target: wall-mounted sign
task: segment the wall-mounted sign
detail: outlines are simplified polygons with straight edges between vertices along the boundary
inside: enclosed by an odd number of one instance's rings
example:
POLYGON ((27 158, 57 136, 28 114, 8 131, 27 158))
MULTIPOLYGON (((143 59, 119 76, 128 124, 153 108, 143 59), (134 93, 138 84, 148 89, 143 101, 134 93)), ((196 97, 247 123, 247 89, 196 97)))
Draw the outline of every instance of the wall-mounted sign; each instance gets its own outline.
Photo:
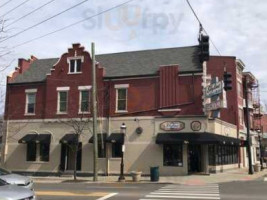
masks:
POLYGON ((216 82, 209 85, 205 88, 205 94, 206 98, 209 98, 213 96, 221 94, 223 91, 223 81, 218 81, 220 82, 216 82))
POLYGON ((178 121, 167 121, 160 124, 160 129, 167 131, 179 131, 184 129, 185 127, 185 123, 178 121))
POLYGON ((205 110, 209 117, 216 118, 220 117, 220 110, 221 108, 225 108, 227 107, 226 94, 224 89, 224 83, 223 81, 219 81, 218 77, 213 77, 211 81, 211 84, 206 87, 204 91, 205 95, 205 101, 210 101, 205 103, 205 110))
POLYGON ((201 129, 201 122, 199 121, 193 121, 191 124, 191 129, 194 131, 200 131, 201 129))
POLYGON ((217 110, 224 107, 224 104, 222 100, 218 99, 218 100, 212 102, 208 104, 206 104, 206 111, 210 111, 217 110))

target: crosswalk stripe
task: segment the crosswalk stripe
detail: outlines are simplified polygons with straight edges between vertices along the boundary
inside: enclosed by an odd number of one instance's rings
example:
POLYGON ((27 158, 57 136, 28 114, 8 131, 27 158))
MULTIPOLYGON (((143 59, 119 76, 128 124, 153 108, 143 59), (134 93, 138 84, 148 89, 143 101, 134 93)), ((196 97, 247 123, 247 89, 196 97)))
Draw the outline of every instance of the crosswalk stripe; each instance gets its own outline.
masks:
POLYGON ((171 188, 160 188, 163 189, 171 189, 169 190, 174 189, 186 189, 195 190, 193 189, 198 190, 218 190, 219 188, 218 187, 214 188, 204 188, 190 187, 175 187, 171 188))
POLYGON ((180 198, 185 199, 207 199, 218 200, 221 198, 219 197, 212 197, 202 196, 204 197, 198 196, 185 196, 181 195, 177 196, 179 195, 174 196, 158 195, 146 195, 146 197, 153 198, 173 198, 180 199, 178 198, 182 199, 180 198))
POLYGON ((183 191, 179 190, 173 191, 165 191, 159 190, 155 192, 167 193, 170 194, 177 192, 181 193, 185 193, 200 194, 207 194, 205 193, 214 194, 219 194, 219 191, 209 192, 211 191, 183 191))
POLYGON ((153 200, 174 199, 197 199, 216 200, 220 200, 219 185, 217 184, 210 184, 208 185, 167 185, 163 187, 162 187, 157 190, 146 195, 145 198, 138 200, 153 200))
POLYGON ((168 193, 157 192, 153 192, 149 194, 156 195, 181 195, 196 196, 219 196, 219 194, 210 194, 204 193, 206 194, 200 193, 202 194, 198 193, 197 194, 189 193, 179 193, 181 192, 170 193, 172 194, 168 193))
POLYGON ((161 189, 158 190, 162 190, 170 191, 181 190, 188 190, 193 191, 191 190, 200 191, 206 190, 211 191, 218 191, 218 187, 217 189, 203 189, 189 188, 174 188, 170 189, 165 188, 161 189))
POLYGON ((203 186, 191 185, 193 186, 189 185, 174 185, 176 186, 172 185, 174 186, 167 186, 162 188, 178 188, 176 187, 183 188, 181 187, 186 188, 218 188, 219 186, 218 185, 210 186, 203 186))

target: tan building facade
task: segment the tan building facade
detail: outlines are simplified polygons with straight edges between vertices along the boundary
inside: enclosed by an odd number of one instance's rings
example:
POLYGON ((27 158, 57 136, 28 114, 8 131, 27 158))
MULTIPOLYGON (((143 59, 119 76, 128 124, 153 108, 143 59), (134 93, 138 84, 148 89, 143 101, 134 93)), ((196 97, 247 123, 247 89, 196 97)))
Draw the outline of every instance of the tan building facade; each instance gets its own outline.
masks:
MULTIPOLYGON (((209 160, 212 155, 209 155, 209 148, 213 145, 218 145, 217 141, 212 141, 212 138, 206 137, 196 142, 196 139, 207 133, 214 133, 225 138, 216 138, 221 141, 221 145, 233 148, 239 145, 236 140, 236 127, 228 123, 218 120, 209 120, 203 116, 189 116, 187 117, 166 118, 154 117, 126 117, 106 119, 100 119, 102 130, 99 126, 99 132, 112 134, 119 133, 121 124, 125 123, 127 127, 125 138, 125 151, 124 155, 125 169, 125 173, 129 175, 131 171, 141 171, 145 174, 149 174, 151 166, 159 166, 161 175, 185 175, 196 172, 206 173, 223 171, 227 169, 239 167, 236 161, 228 162, 232 164, 218 164, 210 165, 209 160), (168 159, 165 151, 169 144, 176 147, 180 147, 179 156, 172 161, 168 159), (174 141, 164 138, 168 141, 158 144, 157 145, 156 140, 160 140, 159 135, 164 137, 169 134, 175 140, 182 135, 185 137, 182 141, 174 141), (192 169, 194 165, 198 165, 197 169, 192 169), (193 153, 198 153, 196 162, 196 156, 193 153), (138 132, 138 128, 142 130, 138 132), (224 141, 226 137, 229 139, 224 141), (193 159, 189 157, 195 156, 193 159)), ((3 165, 9 169, 20 172, 59 173, 62 159, 62 145, 59 141, 67 134, 73 133, 69 126, 57 120, 50 120, 34 120, 28 121, 24 120, 18 121, 8 121, 8 133, 7 138, 3 138, 5 143, 3 165), (17 142, 27 134, 51 134, 51 138, 49 154, 49 160, 45 162, 38 159, 38 152, 36 161, 27 161, 27 144, 17 142)), ((80 173, 89 174, 93 174, 93 144, 88 142, 92 135, 89 128, 86 128, 81 136, 81 164, 80 173)), ((114 157, 112 143, 105 142, 106 156, 98 159, 98 173, 106 175, 115 174, 119 174, 121 157, 114 157)), ((74 162, 70 152, 67 156, 68 162, 74 162)), ((74 166, 67 166, 66 171, 72 171, 74 166)), ((87 123, 90 128, 91 123, 87 123)))

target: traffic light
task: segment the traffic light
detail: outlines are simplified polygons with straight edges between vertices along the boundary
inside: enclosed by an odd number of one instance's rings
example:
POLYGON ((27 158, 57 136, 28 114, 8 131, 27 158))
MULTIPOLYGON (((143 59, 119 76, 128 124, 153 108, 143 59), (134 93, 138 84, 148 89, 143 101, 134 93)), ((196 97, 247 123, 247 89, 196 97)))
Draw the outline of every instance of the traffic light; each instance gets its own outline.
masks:
POLYGON ((201 34, 199 40, 200 53, 199 54, 200 60, 201 62, 208 61, 209 59, 209 36, 201 34))
POLYGON ((225 91, 232 90, 232 77, 231 73, 225 71, 223 76, 224 80, 224 87, 225 91))

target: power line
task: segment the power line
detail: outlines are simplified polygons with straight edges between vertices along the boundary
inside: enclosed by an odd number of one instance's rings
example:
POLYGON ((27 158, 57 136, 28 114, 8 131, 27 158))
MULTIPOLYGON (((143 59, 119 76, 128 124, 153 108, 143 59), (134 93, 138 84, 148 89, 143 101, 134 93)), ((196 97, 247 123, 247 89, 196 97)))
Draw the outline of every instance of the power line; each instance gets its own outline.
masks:
POLYGON ((29 1, 31 0, 25 0, 25 1, 15 7, 8 11, 4 14, 0 16, 0 18, 1 18, 7 15, 8 14, 9 14, 23 5, 29 1))
POLYGON ((50 4, 56 0, 51 0, 46 3, 37 8, 21 17, 9 24, 4 27, 7 27, 14 24, 30 15, 44 7, 49 4, 50 4))
POLYGON ((85 0, 81 2, 72 6, 67 9, 56 14, 42 21, 37 23, 37 24, 31 26, 19 32, 4 39, 0 41, 0 43, 1 43, 5 41, 15 37, 21 34, 38 26, 58 16, 70 10, 75 8, 88 1, 90 0, 85 0))
POLYGON ((7 1, 7 2, 2 4, 1 6, 0 4, 0 8, 1 8, 13 1, 14 0, 11 0, 7 1))
MULTIPOLYGON (((203 26, 198 16, 190 3, 189 0, 186 0, 187 3, 193 13, 200 25, 203 29, 204 32, 208 35, 209 35, 205 28, 203 26)), ((211 38, 210 36, 210 40, 215 49, 221 57, 221 54, 219 50, 216 46, 212 39, 211 38)))
POLYGON ((114 10, 127 4, 133 1, 136 1, 134 0, 131 0, 127 1, 123 3, 119 4, 115 6, 100 12, 96 14, 79 21, 76 22, 68 25, 56 30, 45 34, 32 39, 25 42, 19 44, 12 47, 10 48, 12 49, 16 48, 34 41, 48 36, 53 34, 64 30, 77 25, 88 20, 93 18, 110 11, 114 10))

